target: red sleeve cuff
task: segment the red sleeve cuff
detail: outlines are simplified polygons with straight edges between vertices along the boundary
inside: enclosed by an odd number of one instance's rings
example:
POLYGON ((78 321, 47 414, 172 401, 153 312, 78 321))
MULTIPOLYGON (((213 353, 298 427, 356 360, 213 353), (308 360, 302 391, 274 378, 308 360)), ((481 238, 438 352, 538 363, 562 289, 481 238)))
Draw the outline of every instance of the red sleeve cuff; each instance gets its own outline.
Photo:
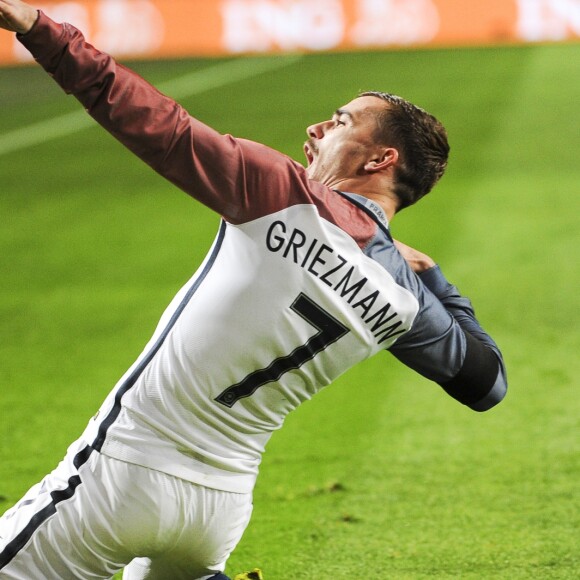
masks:
POLYGON ((51 62, 56 54, 60 54, 62 47, 62 39, 65 33, 65 25, 56 23, 39 9, 37 20, 29 32, 22 35, 18 34, 17 38, 22 45, 29 50, 29 51, 38 63, 49 72, 51 68, 51 62))

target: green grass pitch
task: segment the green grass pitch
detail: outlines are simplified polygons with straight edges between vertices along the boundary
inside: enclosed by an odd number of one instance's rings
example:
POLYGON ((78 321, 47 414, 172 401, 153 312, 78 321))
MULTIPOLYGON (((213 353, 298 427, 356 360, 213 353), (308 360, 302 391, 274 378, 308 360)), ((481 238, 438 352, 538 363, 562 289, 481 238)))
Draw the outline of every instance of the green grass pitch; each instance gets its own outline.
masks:
MULTIPOLYGON (((452 149, 449 172, 429 198, 398 216, 392 225, 394 236, 433 255, 453 282, 472 299, 482 323, 503 347, 511 390, 502 405, 485 415, 470 412, 384 354, 362 364, 288 418, 285 428, 271 438, 255 493, 255 516, 227 568, 232 573, 259 565, 269 580, 382 578, 543 579, 580 577, 580 414, 578 220, 580 213, 580 45, 463 50, 411 51, 307 56, 286 68, 181 100, 192 113, 222 131, 262 141, 300 160, 305 126, 325 118, 362 90, 375 89, 399 93, 436 114, 448 127, 452 149)), ((58 462, 118 378, 141 351, 166 303, 200 263, 217 228, 219 218, 159 178, 98 128, 88 128, 73 135, 0 156, 0 512, 7 508, 58 462)), ((0 125, 2 133, 79 108, 37 68, 25 67, 0 70, 0 125)), ((206 59, 134 64, 154 85, 214 63, 206 59)))

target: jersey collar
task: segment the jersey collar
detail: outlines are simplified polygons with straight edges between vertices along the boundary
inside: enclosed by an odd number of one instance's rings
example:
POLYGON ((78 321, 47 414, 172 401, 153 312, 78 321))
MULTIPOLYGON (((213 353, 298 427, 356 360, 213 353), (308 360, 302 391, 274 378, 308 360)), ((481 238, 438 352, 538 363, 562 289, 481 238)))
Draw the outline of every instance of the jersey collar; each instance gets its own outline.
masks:
POLYGON ((377 221, 388 230, 389 228, 389 223, 386 215, 380 206, 374 201, 359 194, 334 190, 338 193, 356 203, 356 205, 361 206, 369 213, 376 218, 377 221))

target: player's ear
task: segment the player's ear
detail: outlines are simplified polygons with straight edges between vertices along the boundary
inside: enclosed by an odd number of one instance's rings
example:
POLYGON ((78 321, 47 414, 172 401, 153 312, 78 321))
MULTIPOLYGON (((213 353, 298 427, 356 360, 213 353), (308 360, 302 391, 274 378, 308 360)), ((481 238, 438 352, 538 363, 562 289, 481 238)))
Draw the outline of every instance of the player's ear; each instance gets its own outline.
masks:
POLYGON ((391 147, 379 149, 376 155, 365 164, 364 168, 366 171, 371 173, 385 170, 397 164, 399 156, 398 150, 391 147))

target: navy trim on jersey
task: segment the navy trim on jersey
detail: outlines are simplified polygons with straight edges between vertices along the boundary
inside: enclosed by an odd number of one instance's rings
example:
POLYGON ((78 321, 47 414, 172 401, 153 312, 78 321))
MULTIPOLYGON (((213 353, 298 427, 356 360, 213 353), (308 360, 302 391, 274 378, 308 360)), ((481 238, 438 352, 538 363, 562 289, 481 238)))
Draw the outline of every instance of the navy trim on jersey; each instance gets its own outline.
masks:
POLYGON ((199 287, 207 275, 214 263, 219 252, 225 236, 226 224, 222 219, 214 248, 203 271, 189 290, 180 304, 172 316, 168 324, 151 349, 131 374, 119 388, 115 395, 114 404, 111 410, 101 423, 96 437, 92 445, 93 448, 100 451, 104 443, 108 429, 114 423, 121 411, 121 399, 133 386, 157 353, 188 303, 199 287))
MULTIPOLYGON (((82 482, 79 474, 69 478, 68 483, 68 487, 63 490, 56 490, 50 493, 52 500, 50 503, 32 517, 30 521, 16 537, 6 545, 4 550, 0 554, 0 569, 8 565, 19 552, 29 541, 36 530, 50 517, 56 513, 56 506, 61 502, 70 499, 74 494, 76 489, 82 482)), ((92 449, 88 445, 83 451, 79 452, 73 461, 77 467, 77 460, 82 457, 82 463, 79 464, 77 468, 88 460, 92 449)))
MULTIPOLYGON (((173 314, 169 322, 151 349, 119 389, 116 394, 113 407, 100 425, 97 436, 92 446, 87 444, 73 459, 73 464, 77 470, 87 462, 93 451, 99 451, 104 443, 107 431, 117 418, 121 410, 121 400, 124 394, 132 388, 141 374, 159 350, 184 309, 207 275, 214 263, 225 237, 226 223, 222 220, 213 250, 203 271, 188 291, 180 304, 173 314)), ((61 502, 72 498, 76 490, 82 481, 79 475, 75 475, 69 478, 67 487, 63 490, 56 490, 50 493, 52 501, 40 511, 33 515, 30 521, 16 537, 6 545, 5 549, 0 554, 0 569, 7 565, 29 541, 37 529, 50 517, 56 513, 56 506, 61 502)))

